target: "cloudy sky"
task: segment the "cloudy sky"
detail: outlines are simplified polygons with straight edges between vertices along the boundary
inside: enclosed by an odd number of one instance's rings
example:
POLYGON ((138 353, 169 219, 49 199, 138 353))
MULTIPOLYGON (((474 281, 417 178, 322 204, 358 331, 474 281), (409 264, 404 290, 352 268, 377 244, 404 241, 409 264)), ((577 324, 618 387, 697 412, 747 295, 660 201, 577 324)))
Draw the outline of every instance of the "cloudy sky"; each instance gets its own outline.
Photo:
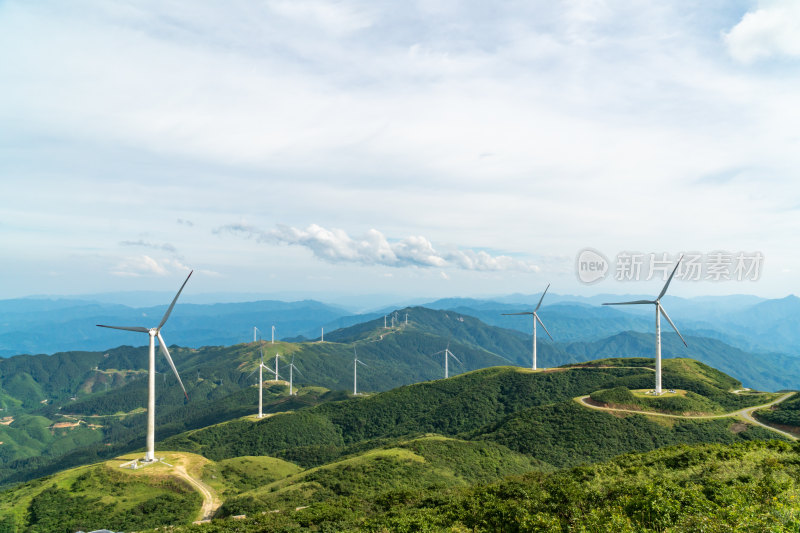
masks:
POLYGON ((661 283, 605 281, 591 285, 580 284, 575 271, 578 251, 591 246, 613 260, 621 253, 760 252, 765 257, 758 282, 678 282, 676 295, 750 293, 777 298, 800 290, 800 3, 793 0, 626 1, 596 0, 495 2, 342 0, 143 1, 0 1, 0 299, 36 294, 74 294, 129 290, 175 290, 189 267, 195 269, 192 292, 326 293, 389 293, 408 296, 481 295, 540 291, 547 282, 561 293, 642 292, 661 283))

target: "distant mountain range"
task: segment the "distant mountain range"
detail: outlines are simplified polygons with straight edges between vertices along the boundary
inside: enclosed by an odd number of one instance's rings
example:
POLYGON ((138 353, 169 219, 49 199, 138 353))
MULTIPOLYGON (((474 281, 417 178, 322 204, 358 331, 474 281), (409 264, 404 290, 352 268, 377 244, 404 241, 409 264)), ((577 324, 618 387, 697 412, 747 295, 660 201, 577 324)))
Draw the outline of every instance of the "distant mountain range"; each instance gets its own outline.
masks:
MULTIPOLYGON (((159 319, 167 305, 134 307, 108 303, 109 295, 95 295, 88 299, 26 298, 0 301, 0 357, 29 353, 50 353, 73 350, 102 350, 123 342, 118 333, 97 328, 94 324, 145 325, 159 319)), ((259 327, 264 337, 269 339, 271 326, 275 324, 278 338, 290 340, 318 339, 323 328, 329 334, 335 330, 382 317, 395 311, 398 307, 387 307, 364 313, 354 313, 342 307, 311 300, 288 302, 273 300, 260 300, 251 302, 225 303, 179 303, 169 326, 169 341, 184 346, 228 345, 252 340, 253 326, 259 327)), ((749 352, 798 354, 796 347, 800 342, 800 299, 794 296, 767 301, 753 296, 733 295, 721 297, 700 297, 688 299, 668 296, 664 299, 665 306, 683 334, 712 338, 749 352)), ((548 293, 540 315, 557 343, 599 340, 625 331, 653 332, 653 320, 649 309, 600 307, 603 302, 652 297, 652 295, 603 295, 584 297, 548 293)), ((502 313, 521 311, 534 307, 541 296, 516 294, 492 299, 451 298, 418 304, 431 309, 446 310, 477 318, 489 325, 531 333, 530 318, 502 316, 502 313)), ((125 301, 153 301, 157 295, 166 303, 171 295, 146 293, 139 298, 125 297, 125 301)))

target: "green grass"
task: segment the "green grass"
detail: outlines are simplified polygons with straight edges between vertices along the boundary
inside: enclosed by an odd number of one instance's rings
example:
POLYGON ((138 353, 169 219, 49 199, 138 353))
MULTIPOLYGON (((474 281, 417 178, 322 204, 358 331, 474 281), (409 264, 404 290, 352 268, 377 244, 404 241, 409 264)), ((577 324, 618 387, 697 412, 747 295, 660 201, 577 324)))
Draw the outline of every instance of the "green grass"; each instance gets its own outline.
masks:
POLYGON ((163 465, 148 467, 136 472, 119 468, 120 460, 81 467, 19 485, 0 493, 0 531, 22 530, 33 533, 71 533, 79 529, 90 530, 104 527, 116 530, 129 530, 173 523, 186 523, 192 520, 199 510, 201 497, 182 480, 168 475, 163 465))
POLYGON ((758 419, 767 423, 776 424, 788 427, 793 432, 800 434, 800 394, 795 396, 771 408, 757 411, 756 416, 758 419))
POLYGON ((217 463, 211 462, 207 463, 203 471, 203 480, 224 496, 229 496, 253 489, 299 473, 303 469, 292 463, 276 458, 265 456, 245 456, 223 460, 217 463))
MULTIPOLYGON (((623 386, 593 392, 590 396, 591 400, 608 407, 647 411, 679 415, 702 415, 721 414, 729 412, 728 408, 706 397, 691 391, 678 390, 674 393, 665 391, 659 396, 648 395, 641 391, 633 391, 623 386)), ((775 394, 764 393, 746 396, 748 406, 757 405, 766 403, 775 398, 775 394)))
POLYGON ((222 516, 253 513, 278 509, 290 509, 338 497, 350 497, 362 499, 380 499, 389 493, 456 486, 466 486, 472 483, 496 481, 508 475, 525 473, 534 470, 553 470, 549 466, 496 444, 487 442, 470 442, 438 436, 428 436, 364 452, 323 466, 312 468, 256 489, 242 493, 226 501, 221 511, 222 516))
MULTIPOLYGON (((245 520, 216 520, 212 523, 183 529, 200 533, 314 531, 376 532, 381 531, 461 532, 584 531, 635 533, 664 532, 679 533, 745 531, 798 531, 800 525, 800 446, 774 441, 670 447, 642 454, 626 454, 607 462, 550 472, 532 472, 486 485, 415 488, 403 488, 365 499, 350 494, 332 497, 324 502, 311 502, 307 508, 263 514, 254 508, 245 520)), ((419 461, 412 456, 389 454, 389 458, 398 462, 419 461)))

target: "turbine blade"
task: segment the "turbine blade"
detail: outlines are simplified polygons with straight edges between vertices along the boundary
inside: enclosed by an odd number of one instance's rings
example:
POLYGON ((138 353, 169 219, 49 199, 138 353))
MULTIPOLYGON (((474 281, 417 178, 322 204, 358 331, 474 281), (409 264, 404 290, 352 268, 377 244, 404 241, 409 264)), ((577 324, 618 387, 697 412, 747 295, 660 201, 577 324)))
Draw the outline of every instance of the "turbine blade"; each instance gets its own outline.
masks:
POLYGON ((190 272, 186 279, 182 285, 166 312, 157 328, 157 329, 161 329, 168 319, 182 291, 191 276, 194 271, 190 271, 190 272))
POLYGON ((356 359, 356 361, 359 365, 360 364, 364 366, 366 367, 369 366, 359 360, 356 359))
POLYGON ((188 401, 188 395, 183 384, 165 343, 159 331, 157 335, 161 349, 163 354, 167 360, 175 375, 188 401))
POLYGON ((666 319, 678 335, 686 347, 688 347, 687 343, 678 330, 667 314, 663 307, 660 304, 658 307, 661 313, 666 319))
POLYGON ((450 357, 451 357, 457 361, 457 362, 463 366, 463 363, 451 352, 449 352, 450 357))
POLYGON ((296 372, 301 375, 305 375, 296 367, 297 366, 291 365, 295 372, 296 372))
POLYGON ((101 327, 112 329, 131 331, 138 332, 148 333, 150 329, 143 327, 122 327, 116 326, 100 325, 96 326, 101 327))
POLYGON ((258 365, 254 370, 247 375, 247 377, 248 377, 252 376, 258 369, 258 365))
POLYGON ((539 317, 538 314, 535 314, 534 317, 537 322, 538 320, 538 322, 553 342, 554 340, 553 338, 539 317))
POLYGON ((534 308, 534 313, 539 310, 540 307, 542 303, 543 299, 546 294, 546 293, 549 288, 550 284, 549 283, 542 295, 535 309, 534 308))
POLYGON ((277 375, 275 371, 275 370, 262 363, 262 367, 269 372, 270 372, 275 375, 277 379, 277 375))
POLYGON ((665 284, 662 290, 656 300, 660 300, 664 296, 667 291, 668 287, 674 276, 681 261, 683 256, 681 255, 678 260, 671 274, 665 284))
POLYGON ((639 300, 635 301, 625 302, 607 303, 603 303, 602 305, 627 305, 648 304, 653 304, 658 303, 654 300, 655 301, 643 300, 639 300))
POLYGON ((502 313, 500 314, 506 316, 521 315, 531 315, 534 313, 532 312, 520 312, 516 313, 502 313))

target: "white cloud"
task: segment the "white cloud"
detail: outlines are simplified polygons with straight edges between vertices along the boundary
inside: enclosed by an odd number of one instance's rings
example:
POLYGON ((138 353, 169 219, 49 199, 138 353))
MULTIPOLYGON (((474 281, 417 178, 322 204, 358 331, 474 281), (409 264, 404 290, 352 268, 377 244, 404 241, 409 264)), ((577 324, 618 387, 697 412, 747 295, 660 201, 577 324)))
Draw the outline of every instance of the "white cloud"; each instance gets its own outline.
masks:
POLYGON ((376 229, 371 229, 364 235, 358 238, 353 238, 341 229, 327 229, 313 223, 304 230, 284 225, 278 225, 276 229, 267 231, 244 224, 230 224, 214 229, 215 234, 231 233, 254 239, 261 243, 295 245, 307 248, 318 258, 334 263, 354 263, 366 265, 378 265, 394 267, 448 267, 474 271, 499 271, 512 270, 528 272, 538 272, 538 267, 534 264, 503 255, 494 256, 484 251, 465 250, 437 251, 429 240, 422 236, 411 236, 392 242, 376 229))
POLYGON ((150 275, 164 276, 168 273, 167 269, 155 259, 147 255, 128 257, 124 259, 112 269, 112 274, 123 277, 140 277, 150 275))
POLYGON ((738 24, 731 29, 724 37, 730 53, 737 60, 745 63, 749 63, 761 59, 777 56, 800 57, 800 3, 796 0, 761 0, 755 10, 746 13, 738 24))
MULTIPOLYGON (((130 277, 137 278, 157 276, 165 276, 176 273, 180 273, 185 274, 193 269, 175 258, 154 258, 147 255, 126 257, 119 261, 111 270, 111 274, 121 277, 130 277)), ((201 274, 212 277, 221 277, 221 274, 215 271, 206 269, 194 269, 195 274, 201 274)))
POLYGON ((120 242, 120 245, 124 246, 143 247, 148 248, 175 253, 177 252, 176 248, 170 243, 161 243, 163 244, 154 243, 147 241, 142 240, 144 239, 140 239, 136 241, 125 240, 120 242))

